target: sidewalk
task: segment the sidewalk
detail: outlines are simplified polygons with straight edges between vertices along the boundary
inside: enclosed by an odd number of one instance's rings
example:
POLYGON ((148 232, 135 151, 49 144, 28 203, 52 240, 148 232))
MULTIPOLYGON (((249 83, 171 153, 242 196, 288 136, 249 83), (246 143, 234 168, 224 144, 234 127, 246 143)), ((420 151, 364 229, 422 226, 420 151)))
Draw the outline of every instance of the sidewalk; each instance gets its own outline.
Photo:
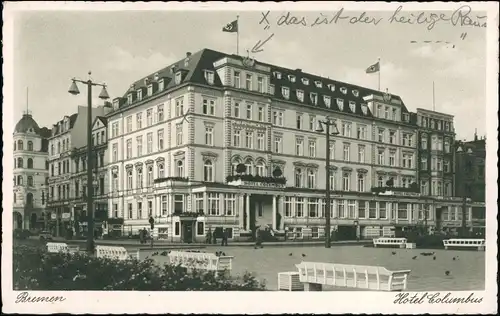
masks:
MULTIPOLYGON (((140 244, 139 240, 106 240, 98 239, 94 241, 96 245, 111 245, 128 247, 149 248, 150 246, 150 241, 145 244, 140 244)), ((168 247, 177 248, 185 248, 218 246, 220 244, 190 243, 191 244, 158 240, 154 240, 154 248, 168 247)), ((275 242, 264 242, 263 245, 277 247, 284 246, 288 247, 293 246, 301 247, 314 246, 319 246, 324 245, 325 241, 279 241, 275 242)), ((350 245, 362 245, 371 244, 373 241, 332 241, 331 246, 350 245)), ((67 240, 61 237, 54 237, 54 241, 65 242, 69 244, 85 244, 87 240, 67 240)), ((245 242, 230 242, 228 246, 245 247, 255 246, 255 242, 245 242)))

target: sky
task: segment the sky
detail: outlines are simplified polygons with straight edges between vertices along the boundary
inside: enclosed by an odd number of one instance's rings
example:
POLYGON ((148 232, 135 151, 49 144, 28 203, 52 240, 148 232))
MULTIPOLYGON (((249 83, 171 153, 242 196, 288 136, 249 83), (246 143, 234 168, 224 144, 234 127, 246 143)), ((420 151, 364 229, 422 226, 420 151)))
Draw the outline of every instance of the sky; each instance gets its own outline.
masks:
MULTIPOLYGON (((257 43, 274 34, 262 47, 263 51, 249 55, 257 60, 331 78, 337 80, 377 89, 378 85, 378 74, 367 75, 364 70, 380 58, 381 89, 400 96, 410 111, 420 108, 433 109, 433 81, 435 85, 435 110, 454 115, 457 139, 472 139, 476 128, 479 136, 485 135, 486 122, 486 28, 463 27, 442 23, 429 30, 423 25, 388 24, 392 12, 367 12, 369 16, 383 19, 378 25, 363 23, 341 23, 311 27, 311 23, 322 13, 331 17, 337 11, 319 12, 292 12, 290 16, 303 17, 308 25, 278 25, 277 21, 286 11, 271 11, 267 17, 270 23, 268 29, 263 28, 267 23, 259 24, 263 16, 260 11, 127 11, 103 12, 39 11, 18 13, 14 26, 14 123, 20 119, 27 106, 40 126, 50 127, 64 116, 75 113, 77 106, 86 104, 86 95, 73 96, 67 93, 72 77, 87 79, 89 69, 95 81, 107 83, 111 98, 123 95, 132 82, 184 57, 186 53, 208 48, 228 53, 236 53, 236 33, 222 33, 222 27, 239 17, 239 54, 244 55, 257 43)), ((343 12, 350 16, 359 16, 360 12, 343 12)), ((101 100, 95 99, 94 104, 102 104, 101 100)), ((96 88, 93 95, 98 95, 100 91, 96 88)))

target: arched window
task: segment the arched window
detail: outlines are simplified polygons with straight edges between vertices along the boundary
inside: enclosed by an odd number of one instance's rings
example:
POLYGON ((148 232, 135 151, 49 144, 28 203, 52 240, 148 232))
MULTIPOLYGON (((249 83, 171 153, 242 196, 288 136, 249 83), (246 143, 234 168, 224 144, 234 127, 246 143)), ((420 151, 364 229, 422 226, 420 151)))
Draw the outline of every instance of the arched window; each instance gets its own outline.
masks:
POLYGON ((377 186, 380 187, 384 187, 384 180, 382 176, 378 176, 377 182, 377 186))
POLYGON ((27 168, 33 168, 33 160, 32 158, 28 158, 27 163, 27 168))
POLYGON ((311 168, 308 172, 308 188, 315 188, 316 184, 316 174, 314 170, 312 169, 311 168))
POLYGON ((33 178, 32 176, 28 176, 27 179, 27 185, 29 186, 33 186, 33 178))
POLYGON ((249 157, 245 162, 246 170, 246 174, 250 175, 253 174, 253 162, 249 157))
POLYGON ((18 175, 17 178, 17 185, 23 185, 23 177, 20 175, 18 175))
POLYGON ((54 155, 55 154, 54 150, 54 146, 55 145, 51 144, 51 155, 54 155))
POLYGON ((28 141, 28 151, 33 151, 33 142, 32 141, 28 141))
POLYGON ((298 187, 302 187, 303 181, 303 172, 301 168, 296 168, 295 173, 295 186, 298 187))
POLYGON ((257 162, 256 167, 256 175, 263 176, 267 176, 266 167, 266 166, 262 160, 261 160, 257 162))
POLYGON ((176 164, 176 172, 178 177, 183 177, 184 175, 183 161, 182 160, 178 160, 176 164))
POLYGON ((147 185, 148 187, 152 187, 153 185, 153 166, 151 165, 152 166, 148 166, 147 175, 147 185))
POLYGON ((58 142, 58 144, 57 153, 61 153, 61 142, 58 142))
POLYGON ((365 175, 363 173, 359 173, 358 175, 357 188, 359 192, 364 192, 365 190, 365 175))
POLYGON ((23 150, 23 141, 22 140, 18 140, 18 147, 17 145, 18 149, 19 150, 23 150))
POLYGON ((19 157, 18 159, 17 157, 17 168, 23 168, 23 159, 19 157))
POLYGON ((26 201, 27 205, 33 205, 33 195, 32 193, 28 193, 26 197, 26 201))
POLYGON ((143 186, 143 176, 142 167, 141 167, 137 169, 137 180, 136 178, 137 182, 136 187, 138 188, 142 188, 143 186))
POLYGON ((132 189, 133 176, 132 175, 132 169, 129 169, 127 172, 127 189, 130 190, 132 189))
POLYGON ((213 169, 213 163, 210 159, 206 159, 204 162, 204 181, 209 182, 213 182, 214 180, 213 169))
POLYGON ((164 167, 163 163, 159 163, 161 164, 158 164, 158 178, 164 178, 164 167))
POLYGON ((234 158, 232 161, 232 175, 238 174, 237 173, 237 167, 240 163, 241 165, 241 160, 238 158, 234 158))

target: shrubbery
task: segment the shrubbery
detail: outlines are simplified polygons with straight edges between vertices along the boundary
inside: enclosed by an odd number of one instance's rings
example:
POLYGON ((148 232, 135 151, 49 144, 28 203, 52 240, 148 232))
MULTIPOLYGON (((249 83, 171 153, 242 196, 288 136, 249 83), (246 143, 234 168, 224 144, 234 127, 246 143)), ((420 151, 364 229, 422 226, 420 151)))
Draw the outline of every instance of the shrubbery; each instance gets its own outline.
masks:
POLYGON ((26 239, 30 237, 32 235, 30 231, 25 229, 14 229, 13 233, 13 237, 16 239, 26 239))
POLYGON ((110 290, 177 291, 195 291, 199 290, 212 291, 254 291, 265 290, 265 286, 256 280, 253 276, 246 274, 240 278, 233 278, 223 275, 216 277, 213 272, 187 270, 179 266, 166 265, 160 266, 151 259, 147 259, 143 261, 133 260, 114 260, 94 257, 83 253, 72 254, 60 253, 47 253, 45 248, 22 245, 14 245, 13 258, 13 277, 15 290, 110 290))

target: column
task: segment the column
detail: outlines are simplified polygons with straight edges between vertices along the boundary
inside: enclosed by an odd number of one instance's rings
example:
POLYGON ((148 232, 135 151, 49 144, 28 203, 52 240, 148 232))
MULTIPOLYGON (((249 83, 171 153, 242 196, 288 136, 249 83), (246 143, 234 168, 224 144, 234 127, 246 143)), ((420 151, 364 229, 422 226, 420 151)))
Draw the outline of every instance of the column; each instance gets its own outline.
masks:
POLYGON ((244 211, 245 213, 244 204, 244 195, 240 193, 238 196, 238 200, 237 205, 238 205, 237 209, 238 209, 239 222, 239 226, 240 230, 242 230, 244 226, 244 211))
POLYGON ((277 196, 273 196, 272 215, 272 228, 273 230, 277 230, 278 229, 277 224, 277 219, 276 221, 277 213, 277 196))
POLYGON ((220 211, 220 215, 223 216, 225 215, 225 194, 221 193, 219 193, 219 201, 220 211))
POLYGON ((393 203, 392 202, 390 203, 386 203, 386 208, 387 218, 389 221, 390 223, 392 220, 392 207, 393 203))
POLYGON ((248 232, 250 229, 250 194, 246 194, 246 205, 245 209, 246 217, 246 226, 248 232))
POLYGON ((203 192, 203 208, 205 216, 209 215, 208 212, 208 203, 207 192, 205 192, 207 191, 203 192))
POLYGON ((376 201, 376 218, 377 220, 380 219, 380 201, 376 201))
POLYGON ((278 202, 279 202, 279 210, 281 217, 280 227, 277 228, 280 230, 284 230, 285 215, 285 211, 284 202, 285 198, 286 197, 282 196, 281 197, 278 202))
POLYGON ((396 202, 392 204, 395 205, 395 210, 394 208, 395 215, 395 219, 397 225, 398 222, 398 218, 399 220, 398 215, 398 203, 396 202))

